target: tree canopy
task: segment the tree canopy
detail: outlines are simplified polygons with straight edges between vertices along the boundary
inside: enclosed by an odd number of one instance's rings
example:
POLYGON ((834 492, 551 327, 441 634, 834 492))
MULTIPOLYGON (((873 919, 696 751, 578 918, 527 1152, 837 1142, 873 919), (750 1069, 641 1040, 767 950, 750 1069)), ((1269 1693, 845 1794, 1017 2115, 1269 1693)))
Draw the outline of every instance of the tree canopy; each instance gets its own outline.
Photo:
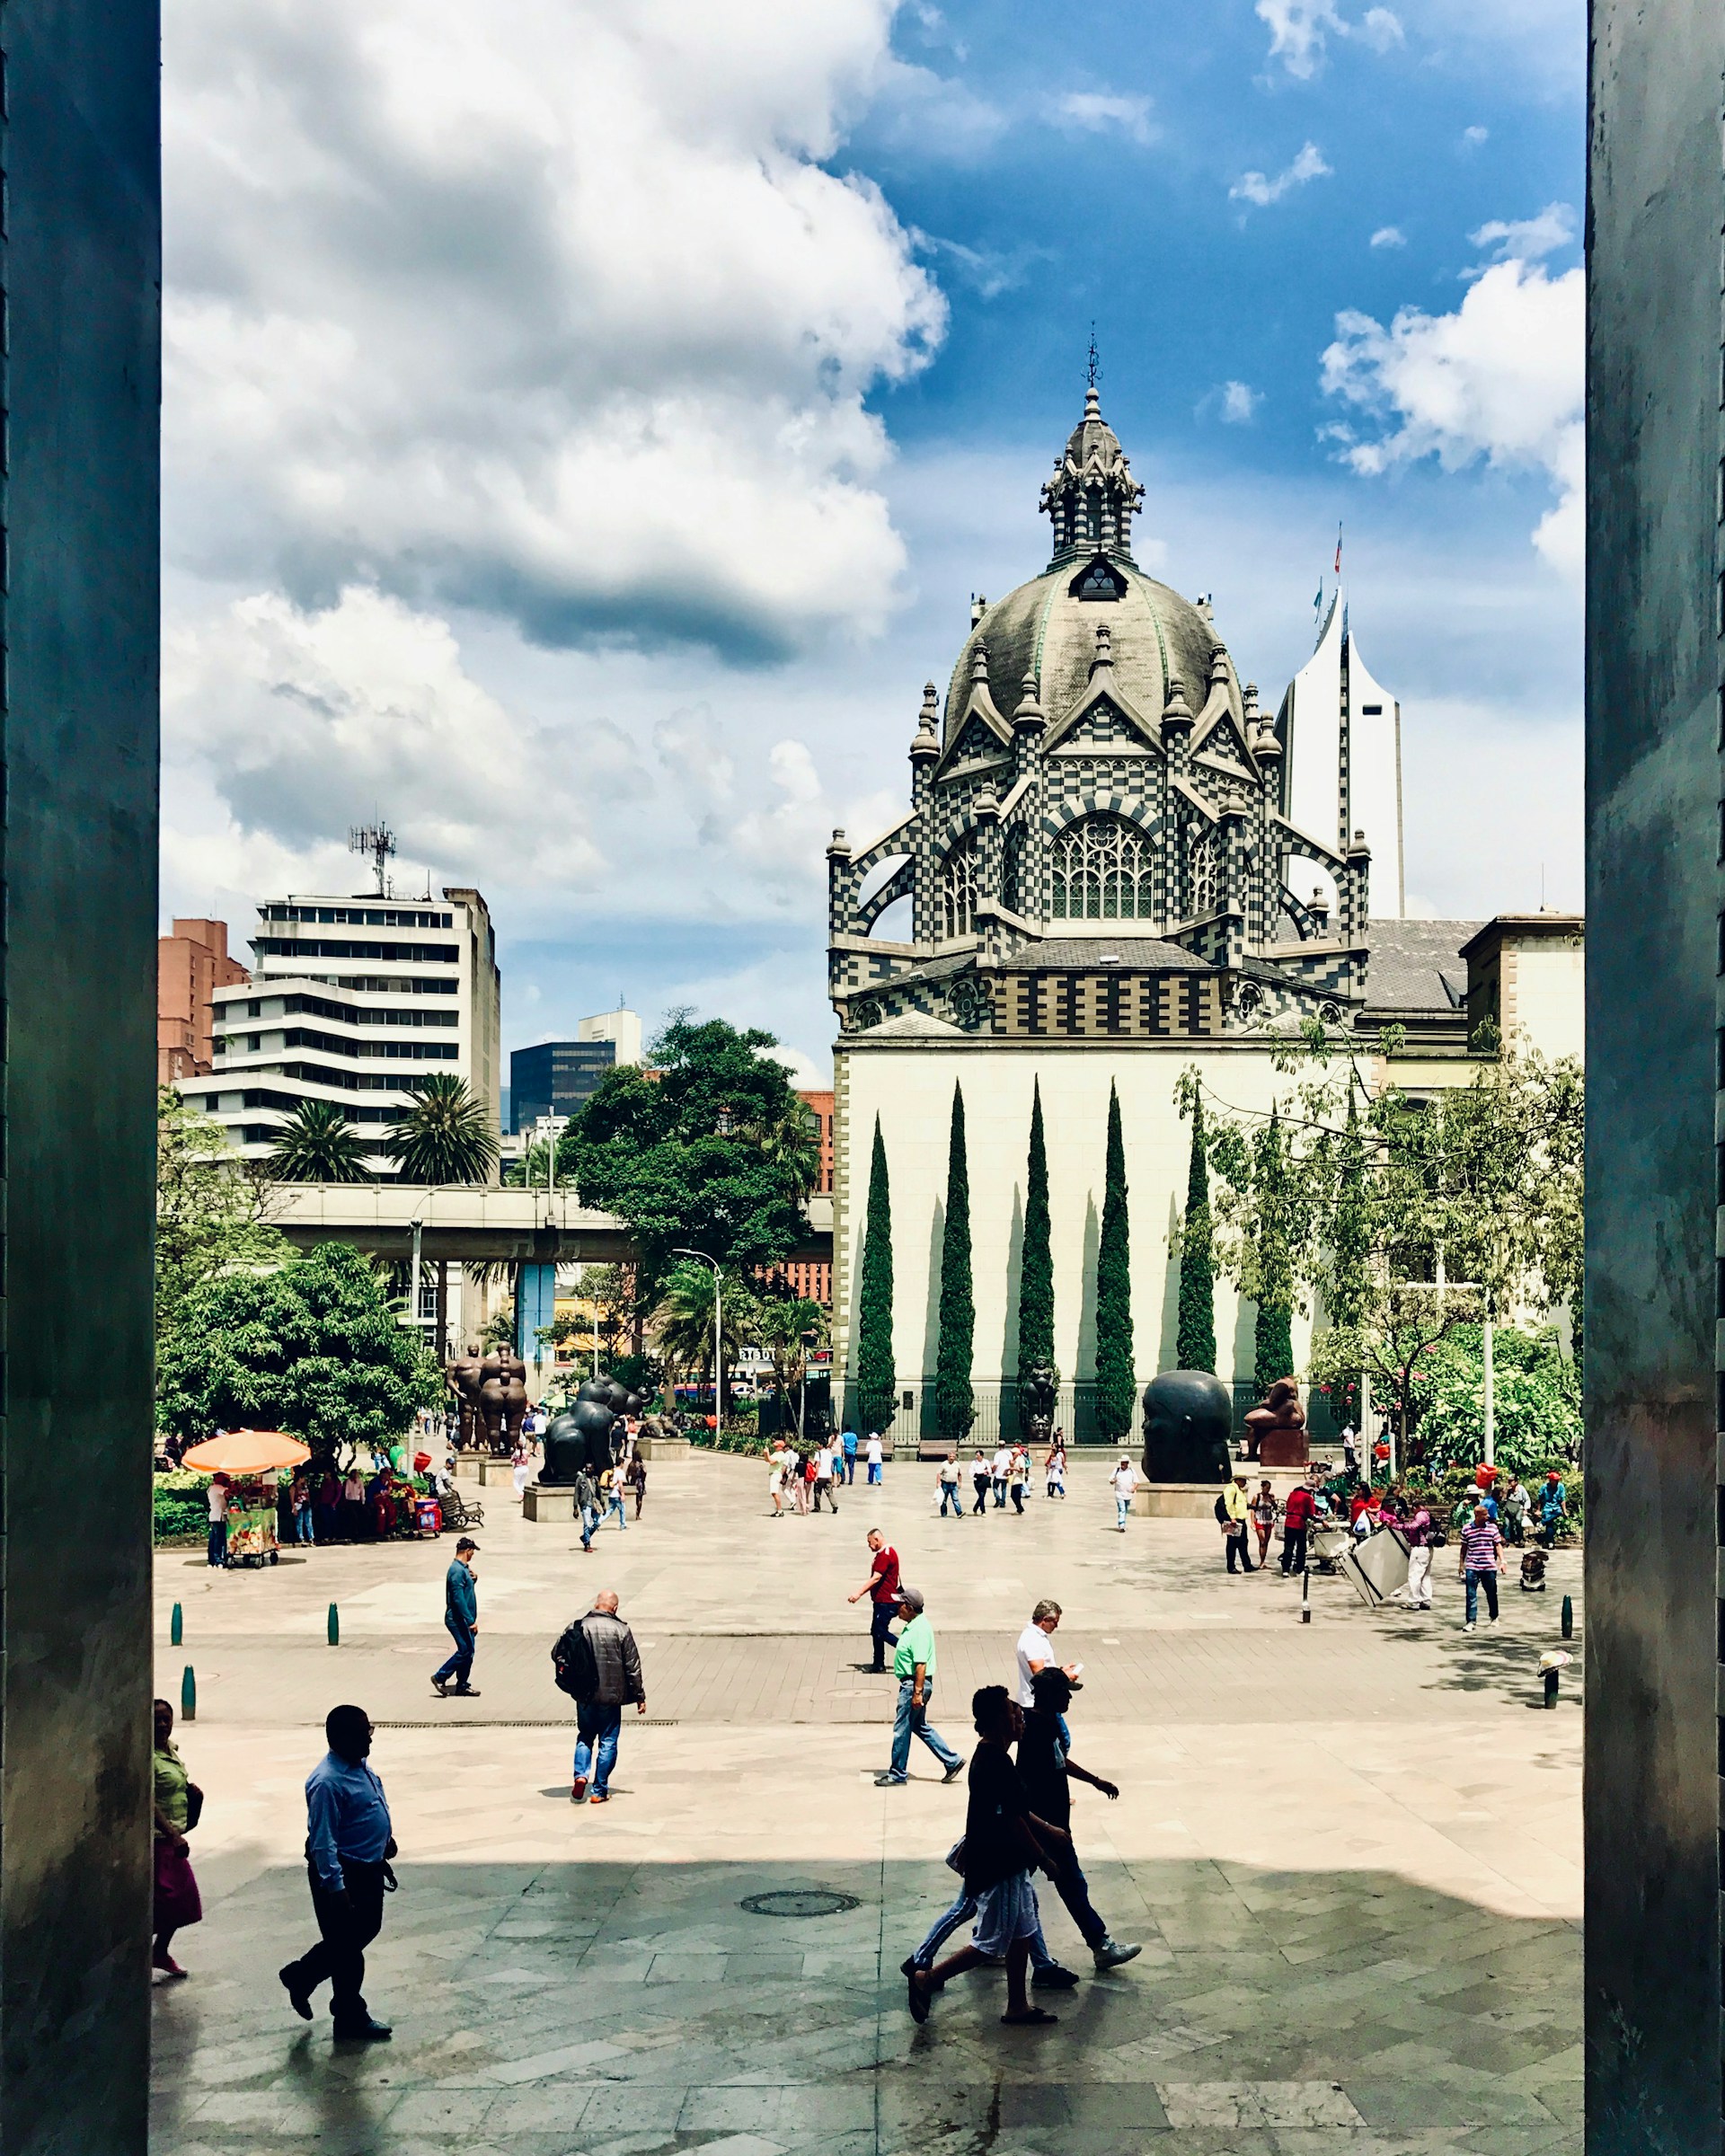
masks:
POLYGON ((1105 1436, 1119 1441, 1131 1431, 1137 1402, 1130 1284, 1128 1188, 1126 1174, 1121 1118, 1117 1091, 1111 1083, 1106 1146, 1104 1199, 1099 1242, 1096 1281, 1096 1376, 1095 1409, 1097 1427, 1105 1436))
POLYGON ((176 1324, 158 1356, 157 1395, 160 1427, 196 1442, 225 1427, 277 1428, 298 1436, 320 1454, 362 1443, 379 1447, 395 1442, 411 1427, 418 1407, 438 1405, 445 1395, 445 1379, 413 1332, 401 1324, 376 1269, 352 1247, 332 1241, 267 1275, 236 1274, 205 1281, 184 1296, 176 1324))
POLYGON ((403 1181, 429 1185, 474 1185, 486 1181, 498 1158, 500 1144, 484 1102, 472 1092, 465 1081, 454 1073, 433 1073, 414 1082, 414 1100, 390 1128, 389 1144, 403 1181))
POLYGON ((1055 1367, 1055 1294, 1048 1165, 1039 1084, 1034 1084, 1029 1139, 1019 1294, 1016 1374, 1020 1388, 1020 1414, 1028 1429, 1029 1408, 1023 1388, 1031 1370, 1055 1367))
POLYGON ((802 1203, 819 1165, 805 1104, 797 1099, 783 1065, 765 1052, 779 1045, 772 1033, 675 1015, 650 1045, 651 1071, 625 1066, 607 1074, 558 1145, 559 1174, 576 1182, 584 1203, 620 1215, 635 1241, 644 1293, 656 1299, 675 1263, 677 1244, 699 1249, 728 1268, 765 1268, 779 1264, 795 1249, 806 1232, 802 1203))
POLYGON ((373 1180, 371 1160, 337 1104, 314 1100, 304 1100, 279 1130, 269 1161, 270 1175, 283 1181, 351 1184, 373 1180))
POLYGON ((949 1165, 941 1259, 934 1395, 936 1421, 942 1435, 959 1440, 967 1436, 977 1416, 972 1383, 975 1315, 966 1121, 961 1087, 955 1082, 949 1134, 949 1165))
POLYGON ((894 1269, 889 1162, 878 1113, 875 1121, 857 1299, 856 1415, 865 1429, 884 1431, 898 1408, 893 1339, 894 1269))
POLYGON ((205 1283, 235 1271, 271 1268, 285 1262, 291 1253, 283 1237, 265 1218, 269 1174, 236 1153, 220 1124, 190 1106, 173 1088, 162 1088, 158 1094, 155 1256, 155 1323, 158 1346, 172 1333, 187 1295, 205 1283))

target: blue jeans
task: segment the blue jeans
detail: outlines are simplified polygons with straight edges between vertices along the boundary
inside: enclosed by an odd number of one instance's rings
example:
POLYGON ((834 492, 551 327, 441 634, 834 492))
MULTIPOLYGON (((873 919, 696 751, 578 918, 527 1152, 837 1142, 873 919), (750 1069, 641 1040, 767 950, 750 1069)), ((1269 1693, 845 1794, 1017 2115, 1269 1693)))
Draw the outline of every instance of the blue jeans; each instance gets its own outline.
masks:
POLYGON ((964 1763, 928 1721, 927 1711, 933 1688, 932 1682, 924 1680, 924 1718, 919 1726, 913 1727, 912 1718, 914 1676, 899 1679, 899 1691, 895 1719, 889 1772, 897 1781, 907 1780, 910 1741, 913 1734, 921 1738, 946 1771, 951 1772, 964 1763))
POLYGON ((213 1568, 222 1567, 226 1561, 227 1541, 227 1525, 225 1518, 210 1521, 208 1529, 208 1565, 213 1568))
POLYGON ((468 1688, 475 1649, 475 1638, 472 1628, 452 1612, 446 1611, 445 1623, 455 1643, 455 1651, 433 1676, 433 1683, 446 1683, 453 1677, 459 1691, 468 1688))
POLYGON ((583 1549, 590 1549, 592 1535, 597 1525, 597 1514, 592 1507, 583 1507, 580 1511, 581 1539, 583 1549))
POLYGON ((1475 1570, 1471 1568, 1465 1572, 1465 1621, 1470 1624, 1476 1622, 1478 1591, 1483 1586, 1490 1616, 1494 1621, 1499 1616, 1498 1588, 1498 1573, 1496 1569, 1475 1570))
POLYGON ((626 1531, 624 1499, 621 1492, 614 1492, 610 1498, 606 1515, 607 1518, 614 1513, 617 1520, 620 1531, 626 1531))
POLYGON ((1117 1513, 1117 1524, 1119 1528, 1124 1529, 1128 1516, 1131 1501, 1130 1498, 1116 1493, 1117 1513))
POLYGON ((573 1778, 580 1781, 591 1778, 594 1793, 605 1795, 617 1754, 622 1712, 621 1705, 583 1701, 578 1708, 578 1738, 573 1755, 573 1778))
POLYGON ((844 1461, 844 1470, 845 1479, 847 1484, 854 1484, 855 1467, 855 1454, 846 1452, 844 1461))
POLYGON ((866 1480, 869 1485, 880 1484, 882 1479, 881 1463, 877 1462, 871 1462, 868 1465, 866 1480))
POLYGON ((964 1510, 958 1485, 942 1483, 941 1516, 946 1516, 950 1504, 952 1516, 962 1517, 964 1510))
POLYGON ((301 1544, 310 1544, 313 1541, 313 1517, 311 1509, 309 1506, 297 1510, 294 1516, 295 1540, 301 1544))

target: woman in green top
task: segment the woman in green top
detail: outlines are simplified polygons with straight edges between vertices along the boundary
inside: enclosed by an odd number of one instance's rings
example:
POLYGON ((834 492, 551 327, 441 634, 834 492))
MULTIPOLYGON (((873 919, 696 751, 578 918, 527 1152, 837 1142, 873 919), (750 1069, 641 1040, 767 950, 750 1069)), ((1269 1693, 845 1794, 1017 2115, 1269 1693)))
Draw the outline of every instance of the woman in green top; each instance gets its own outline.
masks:
POLYGON ((190 1861, 186 1835, 190 1822, 191 1788, 187 1771, 172 1739, 174 1710, 165 1700, 154 1701, 153 1801, 154 1839, 154 1914, 153 1967, 172 1981, 189 1974, 170 1956, 170 1943, 176 1930, 201 1920, 201 1899, 190 1861))

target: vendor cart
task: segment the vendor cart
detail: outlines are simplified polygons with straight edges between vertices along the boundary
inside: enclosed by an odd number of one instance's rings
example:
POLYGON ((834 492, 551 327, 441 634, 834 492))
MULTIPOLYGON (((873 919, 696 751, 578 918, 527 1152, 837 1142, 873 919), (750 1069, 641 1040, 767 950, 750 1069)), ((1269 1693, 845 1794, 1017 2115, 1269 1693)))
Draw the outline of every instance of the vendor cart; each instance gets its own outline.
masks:
POLYGON ((273 1472, 266 1477, 239 1477, 230 1482, 227 1515, 226 1565, 234 1568, 278 1563, 279 1552, 278 1528, 279 1488, 273 1472))

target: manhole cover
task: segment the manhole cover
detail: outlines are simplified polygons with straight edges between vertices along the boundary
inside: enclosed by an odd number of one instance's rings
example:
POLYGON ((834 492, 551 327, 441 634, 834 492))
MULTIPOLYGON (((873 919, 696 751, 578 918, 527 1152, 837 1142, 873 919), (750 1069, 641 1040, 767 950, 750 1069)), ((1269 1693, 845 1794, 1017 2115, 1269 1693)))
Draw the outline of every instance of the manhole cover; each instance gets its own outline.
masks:
POLYGON ((775 1917, 813 1918, 845 1913, 860 1905, 857 1897, 830 1890, 803 1889, 770 1892, 744 1897, 739 1906, 751 1913, 775 1917))

